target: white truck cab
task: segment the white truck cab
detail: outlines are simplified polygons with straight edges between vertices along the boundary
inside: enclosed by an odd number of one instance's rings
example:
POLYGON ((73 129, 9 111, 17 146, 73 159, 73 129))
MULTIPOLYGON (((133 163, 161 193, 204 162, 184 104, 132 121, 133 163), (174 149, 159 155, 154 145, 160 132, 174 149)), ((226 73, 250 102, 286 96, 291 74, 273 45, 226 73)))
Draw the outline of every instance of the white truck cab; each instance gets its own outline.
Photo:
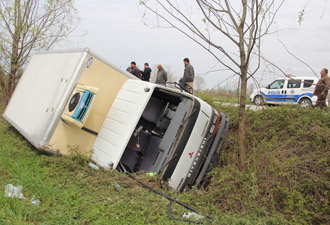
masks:
POLYGON ((218 112, 205 102, 197 97, 173 88, 168 88, 152 83, 142 81, 123 70, 93 54, 89 49, 49 52, 35 54, 31 59, 4 113, 4 117, 34 146, 38 149, 52 154, 70 154, 72 148, 90 157, 97 164, 107 170, 116 170, 132 173, 141 171, 159 173, 164 180, 168 180, 171 187, 181 191, 193 185, 202 186, 207 173, 211 170, 219 155, 228 127, 229 120, 225 114, 218 112))
POLYGON ((111 169, 117 168, 121 171, 135 172, 142 171, 160 173, 165 180, 169 179, 170 186, 182 191, 187 187, 195 184, 200 185, 204 176, 210 169, 211 165, 219 154, 220 149, 224 139, 228 124, 228 118, 222 113, 218 113, 208 104, 194 96, 177 90, 138 80, 128 80, 122 87, 110 109, 93 147, 92 160, 104 168, 111 169))
POLYGON ((281 78, 274 81, 268 85, 264 88, 260 88, 254 91, 250 96, 250 101, 258 105, 262 105, 263 103, 272 104, 299 104, 303 107, 311 107, 316 104, 317 97, 312 95, 313 94, 318 78, 314 77, 288 77, 284 78, 281 78))

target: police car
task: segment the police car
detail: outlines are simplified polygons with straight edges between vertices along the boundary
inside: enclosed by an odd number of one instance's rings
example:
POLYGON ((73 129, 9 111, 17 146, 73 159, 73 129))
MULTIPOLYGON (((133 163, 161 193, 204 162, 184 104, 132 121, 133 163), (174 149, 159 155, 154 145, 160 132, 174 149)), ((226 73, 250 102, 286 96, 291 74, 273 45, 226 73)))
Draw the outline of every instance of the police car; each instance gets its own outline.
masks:
MULTIPOLYGON (((261 105, 265 103, 268 104, 299 104, 303 107, 311 107, 316 104, 317 97, 312 95, 313 94, 318 78, 314 77, 297 77, 290 76, 278 79, 268 85, 264 88, 260 88, 254 91, 250 96, 250 101, 257 105, 261 105)), ((328 103, 328 100, 325 101, 328 103)))

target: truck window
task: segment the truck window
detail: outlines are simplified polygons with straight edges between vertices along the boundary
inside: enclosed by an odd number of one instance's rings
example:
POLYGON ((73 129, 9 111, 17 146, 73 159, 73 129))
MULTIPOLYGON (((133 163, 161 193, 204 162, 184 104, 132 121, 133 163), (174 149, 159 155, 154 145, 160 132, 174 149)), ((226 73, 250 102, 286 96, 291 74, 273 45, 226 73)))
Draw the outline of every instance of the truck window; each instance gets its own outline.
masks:
POLYGON ((305 80, 303 86, 305 88, 307 88, 311 87, 314 81, 315 80, 305 80))
POLYGON ((269 85, 269 89, 282 89, 284 85, 284 81, 286 80, 277 80, 275 81, 271 84, 269 85))
POLYGON ((289 80, 288 83, 287 88, 300 88, 301 86, 301 80, 289 80))

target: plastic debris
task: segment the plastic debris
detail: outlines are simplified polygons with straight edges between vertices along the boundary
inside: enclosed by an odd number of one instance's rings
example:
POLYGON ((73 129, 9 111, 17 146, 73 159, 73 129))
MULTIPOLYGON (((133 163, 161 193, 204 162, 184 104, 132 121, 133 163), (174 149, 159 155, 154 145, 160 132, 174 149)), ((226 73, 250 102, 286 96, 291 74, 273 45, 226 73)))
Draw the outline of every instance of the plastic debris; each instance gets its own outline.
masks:
POLYGON ((150 172, 145 174, 148 176, 153 176, 158 175, 156 174, 158 173, 150 172))
POLYGON ((34 195, 31 199, 31 204, 37 206, 39 206, 41 202, 40 201, 40 200, 35 198, 35 197, 34 195))
POLYGON ((90 167, 95 170, 99 170, 99 167, 96 165, 90 162, 88 165, 90 167))
POLYGON ((121 188, 121 184, 120 186, 117 182, 115 182, 114 187, 118 189, 119 188, 121 188))
POLYGON ((204 218, 204 216, 202 216, 198 214, 197 214, 194 212, 190 213, 192 212, 186 212, 188 213, 184 213, 183 216, 185 218, 195 218, 197 220, 204 218))
POLYGON ((14 198, 24 199, 24 195, 21 192, 23 188, 22 186, 15 186, 11 184, 7 184, 5 190, 5 197, 9 197, 14 198))

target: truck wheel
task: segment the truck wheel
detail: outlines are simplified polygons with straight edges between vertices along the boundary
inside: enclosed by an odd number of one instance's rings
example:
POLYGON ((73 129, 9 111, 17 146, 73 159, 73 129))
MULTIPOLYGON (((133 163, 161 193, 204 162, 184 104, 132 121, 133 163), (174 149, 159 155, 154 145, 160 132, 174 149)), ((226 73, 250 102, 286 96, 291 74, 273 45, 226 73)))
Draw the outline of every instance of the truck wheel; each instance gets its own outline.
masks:
POLYGON ((254 99, 254 103, 258 106, 264 105, 263 104, 264 101, 262 96, 261 95, 257 95, 254 99))
POLYGON ((310 99, 306 98, 304 98, 300 100, 299 103, 301 107, 312 107, 312 103, 310 99))

